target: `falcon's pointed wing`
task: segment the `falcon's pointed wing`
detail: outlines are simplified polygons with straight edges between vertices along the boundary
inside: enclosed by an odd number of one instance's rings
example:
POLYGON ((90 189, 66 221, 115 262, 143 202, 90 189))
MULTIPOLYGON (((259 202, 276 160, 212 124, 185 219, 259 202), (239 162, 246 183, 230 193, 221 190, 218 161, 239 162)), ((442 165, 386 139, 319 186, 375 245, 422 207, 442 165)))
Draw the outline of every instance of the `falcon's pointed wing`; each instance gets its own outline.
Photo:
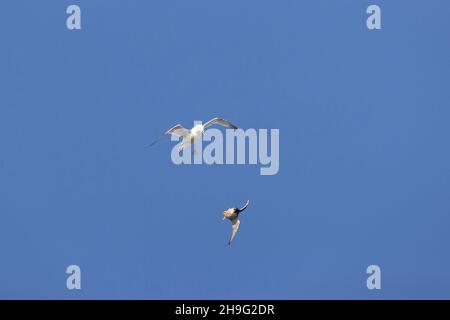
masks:
POLYGON ((239 228, 240 222, 240 220, 238 218, 234 218, 236 219, 231 220, 232 224, 232 232, 229 241, 228 240, 228 245, 231 245, 231 243, 235 236, 239 228))
POLYGON ((218 124, 228 128, 237 129, 237 127, 236 126, 232 124, 228 121, 224 119, 218 118, 217 117, 210 120, 204 124, 204 129, 205 129, 215 124, 218 124))
POLYGON ((238 212, 242 212, 243 211, 247 208, 249 204, 249 200, 247 200, 247 201, 243 207, 239 209, 238 208, 238 212))

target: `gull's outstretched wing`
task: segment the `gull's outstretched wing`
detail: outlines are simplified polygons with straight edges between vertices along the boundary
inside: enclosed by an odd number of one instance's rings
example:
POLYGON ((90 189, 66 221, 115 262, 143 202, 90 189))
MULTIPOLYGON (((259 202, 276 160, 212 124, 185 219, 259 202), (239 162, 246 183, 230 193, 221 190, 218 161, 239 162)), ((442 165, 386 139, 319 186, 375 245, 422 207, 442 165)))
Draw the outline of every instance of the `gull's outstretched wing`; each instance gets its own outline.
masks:
POLYGON ((164 135, 162 135, 155 140, 146 146, 149 147, 150 147, 157 143, 164 135))
POLYGON ((232 232, 229 241, 228 240, 228 245, 231 245, 231 243, 235 236, 239 228, 240 222, 240 220, 238 218, 234 218, 236 219, 231 220, 232 224, 232 232))
POLYGON ((157 143, 160 139, 166 135, 168 135, 170 134, 182 137, 185 137, 190 134, 190 131, 179 124, 178 124, 171 128, 159 137, 154 141, 147 146, 150 147, 157 143))
POLYGON ((243 207, 239 209, 238 208, 238 212, 242 212, 243 211, 247 208, 249 204, 249 200, 247 200, 247 201, 243 207))
POLYGON ((170 134, 182 137, 184 137, 190 134, 190 130, 187 129, 182 126, 183 125, 178 124, 168 130, 165 134, 170 134))
POLYGON ((232 124, 228 121, 224 119, 218 118, 213 118, 204 124, 204 129, 205 129, 215 124, 218 124, 228 128, 237 129, 237 127, 236 126, 232 124))

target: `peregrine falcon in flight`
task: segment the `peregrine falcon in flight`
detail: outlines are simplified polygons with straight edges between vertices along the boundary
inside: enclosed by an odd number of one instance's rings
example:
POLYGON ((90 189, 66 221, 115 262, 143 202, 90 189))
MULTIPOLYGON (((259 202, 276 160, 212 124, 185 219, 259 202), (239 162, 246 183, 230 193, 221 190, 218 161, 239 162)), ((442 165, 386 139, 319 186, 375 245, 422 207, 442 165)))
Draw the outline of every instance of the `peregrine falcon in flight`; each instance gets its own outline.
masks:
POLYGON ((228 219, 231 221, 232 225, 232 232, 230 238, 227 245, 231 245, 231 243, 237 232, 240 224, 239 215, 240 213, 246 209, 249 204, 249 200, 247 200, 246 204, 241 208, 230 208, 227 210, 223 211, 223 218, 222 220, 228 219))

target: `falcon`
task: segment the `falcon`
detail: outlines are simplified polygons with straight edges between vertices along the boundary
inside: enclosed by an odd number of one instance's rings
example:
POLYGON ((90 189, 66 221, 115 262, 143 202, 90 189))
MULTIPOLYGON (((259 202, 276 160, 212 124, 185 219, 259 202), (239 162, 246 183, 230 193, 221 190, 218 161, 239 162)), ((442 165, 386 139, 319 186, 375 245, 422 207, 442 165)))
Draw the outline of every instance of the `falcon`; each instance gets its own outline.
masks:
POLYGON ((236 234, 240 225, 239 214, 246 209, 249 204, 249 199, 242 208, 237 208, 237 207, 226 209, 228 210, 223 211, 223 218, 222 220, 228 219, 231 221, 232 225, 232 232, 230 238, 228 242, 228 245, 230 245, 236 234))

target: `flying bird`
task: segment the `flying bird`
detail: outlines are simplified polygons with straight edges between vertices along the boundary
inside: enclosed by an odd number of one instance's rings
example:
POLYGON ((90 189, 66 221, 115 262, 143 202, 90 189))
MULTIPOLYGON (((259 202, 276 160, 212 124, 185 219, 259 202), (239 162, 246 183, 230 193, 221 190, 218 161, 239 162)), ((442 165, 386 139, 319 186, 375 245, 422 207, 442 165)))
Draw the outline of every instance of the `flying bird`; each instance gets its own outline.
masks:
POLYGON ((210 120, 203 125, 199 124, 195 125, 191 130, 185 128, 180 124, 175 125, 167 131, 159 138, 150 144, 148 146, 153 146, 157 142, 158 142, 161 137, 165 135, 172 135, 182 137, 182 142, 180 146, 180 150, 185 148, 191 144, 194 144, 197 138, 201 136, 207 128, 215 124, 221 125, 227 128, 237 129, 237 127, 226 120, 221 118, 216 117, 210 120))
POLYGON ((235 208, 237 207, 226 209, 228 210, 223 211, 223 218, 222 220, 228 219, 231 221, 232 225, 232 232, 230 238, 227 245, 231 245, 231 243, 237 232, 240 224, 239 215, 240 213, 246 209, 249 204, 249 199, 245 204, 242 208, 235 208))

